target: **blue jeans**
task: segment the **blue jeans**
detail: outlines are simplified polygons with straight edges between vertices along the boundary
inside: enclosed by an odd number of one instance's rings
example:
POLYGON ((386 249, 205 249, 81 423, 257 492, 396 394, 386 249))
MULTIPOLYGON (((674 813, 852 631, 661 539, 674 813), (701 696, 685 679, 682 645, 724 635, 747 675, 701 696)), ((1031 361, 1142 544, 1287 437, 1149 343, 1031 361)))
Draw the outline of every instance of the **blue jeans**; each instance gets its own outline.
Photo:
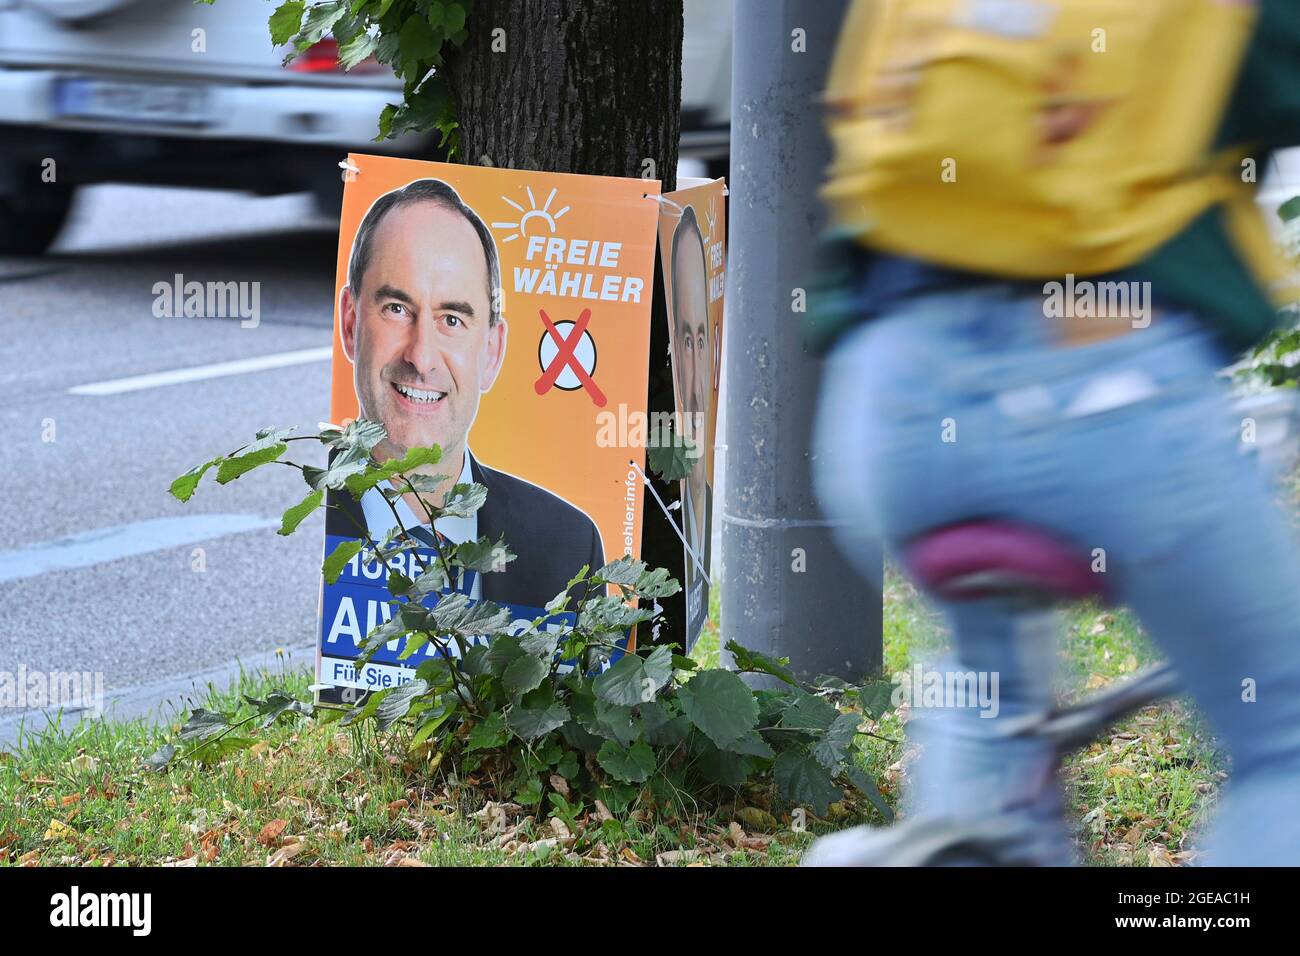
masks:
MULTIPOLYGON (((1209 333, 1190 316, 1163 312, 1148 328, 1073 349, 1055 346, 1040 298, 992 286, 917 298, 895 313, 863 325, 841 342, 829 360, 814 444, 818 496, 865 570, 882 543, 891 551, 918 532, 971 517, 995 517, 1031 524, 1074 544, 1085 556, 1104 552, 1107 592, 1130 609, 1173 664, 1231 756, 1233 773, 1206 844, 1205 863, 1222 864, 1300 864, 1300 561, 1286 521, 1273 505, 1270 484, 1241 449, 1242 421, 1230 409, 1214 371, 1224 363, 1209 333)), ((1052 762, 1042 744, 999 740, 990 734, 991 724, 1050 705, 1054 648, 1014 606, 996 598, 939 605, 951 625, 956 669, 1000 674, 1000 713, 988 720, 969 707, 926 711, 917 722, 923 746, 910 799, 918 812, 980 816, 1002 807, 1052 762)), ((1054 783, 1023 808, 1062 863, 1073 856, 1054 783)))

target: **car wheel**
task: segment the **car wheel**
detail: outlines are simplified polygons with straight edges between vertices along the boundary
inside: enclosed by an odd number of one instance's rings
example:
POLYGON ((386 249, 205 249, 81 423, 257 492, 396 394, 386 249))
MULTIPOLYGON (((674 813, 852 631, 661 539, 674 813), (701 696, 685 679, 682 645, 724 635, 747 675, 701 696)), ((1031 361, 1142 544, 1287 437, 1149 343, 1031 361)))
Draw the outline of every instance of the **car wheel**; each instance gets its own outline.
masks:
POLYGON ((74 191, 71 187, 55 183, 43 183, 9 195, 0 195, 0 255, 40 256, 53 244, 67 219, 74 191))

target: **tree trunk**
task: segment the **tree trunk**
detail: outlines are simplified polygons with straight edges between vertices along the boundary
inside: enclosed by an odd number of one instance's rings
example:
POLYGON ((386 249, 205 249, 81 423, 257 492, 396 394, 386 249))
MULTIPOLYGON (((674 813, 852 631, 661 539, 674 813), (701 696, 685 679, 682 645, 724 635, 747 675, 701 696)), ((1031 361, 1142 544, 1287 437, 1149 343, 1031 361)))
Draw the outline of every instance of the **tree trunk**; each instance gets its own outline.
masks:
POLYGON ((478 0, 468 14, 466 43, 447 57, 445 72, 460 127, 460 163, 598 175, 660 179, 665 191, 675 188, 679 133, 683 0, 478 0))
MULTIPOLYGON (((678 156, 684 0, 478 0, 468 14, 466 43, 447 57, 444 69, 460 128, 459 163, 581 174, 659 179, 665 192, 675 189, 678 156)), ((656 260, 651 329, 648 412, 672 412, 675 406, 668 352, 668 329, 660 266, 656 260)), ((651 496, 643 491, 643 528, 641 556, 651 567, 665 567, 676 580, 684 581, 684 555, 680 538, 651 496)), ((660 601, 664 609, 659 641, 684 644, 685 608, 684 591, 660 601)), ((651 478, 666 504, 680 499, 679 484, 651 478)), ((649 634, 640 633, 637 641, 649 644, 649 634)))

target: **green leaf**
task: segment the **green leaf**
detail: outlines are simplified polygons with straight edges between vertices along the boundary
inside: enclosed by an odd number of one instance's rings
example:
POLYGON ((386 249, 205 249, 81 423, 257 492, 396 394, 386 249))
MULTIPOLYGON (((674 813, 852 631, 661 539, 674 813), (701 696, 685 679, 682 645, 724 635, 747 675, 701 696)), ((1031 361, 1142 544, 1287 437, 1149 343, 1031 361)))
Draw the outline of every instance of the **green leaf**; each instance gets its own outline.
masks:
POLYGON ((428 689, 427 683, 420 679, 415 679, 405 684, 381 692, 382 696, 374 712, 378 729, 384 730, 406 715, 415 699, 425 693, 428 689))
POLYGON ((263 729, 272 725, 281 715, 288 713, 303 716, 312 716, 312 706, 281 692, 272 692, 264 701, 245 695, 243 699, 255 708, 261 717, 260 725, 263 729))
POLYGON ((593 753, 598 750, 604 739, 590 732, 575 719, 569 719, 560 729, 562 738, 569 746, 587 753, 593 753))
POLYGON ((451 2, 446 4, 444 11, 443 22, 447 33, 452 34, 460 31, 464 26, 466 18, 466 8, 457 3, 451 2))
POLYGON ((582 602, 579 613, 579 626, 587 631, 600 633, 622 631, 635 624, 650 620, 656 616, 654 610, 631 607, 618 595, 603 595, 582 602))
POLYGON ((624 556, 616 560, 608 563, 594 573, 591 577, 593 582, 632 586, 646 571, 646 565, 644 561, 635 560, 629 556, 624 556))
POLYGON ((305 0, 285 0, 271 15, 268 22, 272 45, 279 46, 288 43, 291 38, 299 32, 305 8, 305 0))
POLYGON ((174 745, 163 745, 145 760, 146 769, 153 772, 164 772, 179 751, 174 745))
POLYGON ((702 752, 695 764, 695 768, 709 781, 718 785, 735 788, 743 785, 752 771, 752 765, 748 758, 738 753, 722 750, 705 741, 702 752))
POLYGON ((226 716, 220 713, 200 708, 193 711, 189 719, 182 727, 179 733, 180 740, 206 740, 229 729, 230 725, 226 716))
POLYGON ((647 464, 650 471, 665 482, 679 481, 689 476, 700 459, 699 455, 694 453, 694 446, 689 440, 673 434, 670 444, 650 444, 647 453, 647 464))
POLYGON ((839 715, 826 731, 824 736, 814 744, 811 751, 812 755, 824 768, 833 773, 847 758, 861 718, 857 713, 845 713, 839 715))
POLYGON ((676 579, 670 577, 667 569, 659 568, 647 572, 640 577, 633 586, 633 590, 643 598, 652 599, 669 596, 677 593, 681 590, 681 586, 676 579))
POLYGON ((511 730, 525 741, 535 740, 561 727, 569 718, 569 711, 554 696, 550 688, 540 688, 524 696, 521 702, 511 708, 507 718, 507 724, 511 730))
POLYGON ((399 33, 399 48, 401 59, 399 71, 403 78, 413 82, 423 78, 417 73, 422 65, 427 65, 440 46, 439 40, 427 18, 413 13, 404 22, 399 33))
POLYGON ((840 715, 838 709, 828 701, 802 691, 795 694, 791 703, 780 718, 780 729, 818 734, 827 731, 840 715))
POLYGON ((791 685, 798 686, 798 681, 789 667, 789 658, 773 658, 758 652, 747 649, 732 640, 726 643, 725 649, 731 653, 735 661, 737 669, 742 672, 759 672, 774 676, 791 685))
POLYGON ((286 536, 292 533, 301 523, 308 516, 320 507, 324 499, 324 491, 319 490, 309 494, 302 502, 286 510, 282 517, 282 524, 277 534, 286 536))
POLYGON ((171 494, 182 502, 186 502, 192 497, 201 478, 211 467, 223 461, 225 457, 217 457, 194 468, 174 480, 169 489, 171 494))
POLYGON ((468 649, 463 660, 462 671, 469 676, 476 677, 491 673, 488 657, 490 649, 488 644, 475 644, 468 649))
POLYGON ((525 653, 521 647, 519 638, 509 634, 504 634, 489 643, 485 660, 490 673, 498 677, 502 675, 509 665, 525 653))
POLYGON ((513 696, 519 696, 538 687, 549 673, 549 667, 546 661, 524 653, 512 662, 505 670, 501 679, 503 689, 513 696))
POLYGON ((250 748, 257 742, 252 738, 226 735, 222 737, 214 738, 205 742, 193 751, 193 759, 205 765, 214 764, 224 756, 230 753, 250 748))
POLYGON ((725 748, 728 752, 761 758, 770 759, 776 756, 774 751, 763 739, 757 730, 751 730, 725 748))
POLYGON ((660 689, 672 679, 671 648, 662 647, 656 649, 648 658, 643 659, 633 653, 626 654, 612 666, 593 680, 593 690, 598 698, 613 704, 632 706, 652 701, 660 689))
POLYGON ((287 444, 280 443, 232 458, 227 458, 220 463, 216 479, 219 484, 225 484, 260 466, 277 460, 287 449, 287 444))
POLYGON ((409 749, 414 750, 424 743, 449 719, 457 712, 457 707, 451 704, 444 704, 425 715, 411 741, 409 749))
POLYGON ((225 484, 260 466, 277 460, 287 449, 287 444, 280 442, 259 447, 250 446, 250 450, 233 457, 226 458, 219 463, 216 479, 219 484, 225 484))
POLYGON ((1283 203, 1278 209, 1278 216, 1285 223, 1300 217, 1300 195, 1283 203))
POLYGON ((474 725, 470 732, 466 742, 465 752, 496 749, 503 746, 507 739, 507 728, 504 714, 498 711, 491 714, 484 720, 474 725))
POLYGON ((368 455, 374 447, 386 438, 386 430, 382 423, 366 419, 355 419, 342 429, 329 428, 321 430, 318 437, 322 443, 349 452, 358 452, 368 455))
POLYGON ((330 0, 330 2, 317 2, 309 9, 302 23, 298 38, 298 49, 305 49, 321 40, 347 11, 342 0, 330 0))
POLYGON ((359 553, 366 544, 360 540, 347 540, 339 543, 325 560, 322 566, 322 572, 327 583, 332 584, 336 583, 343 570, 353 557, 359 553))
POLYGON ((505 630, 513 620, 513 614, 507 609, 490 601, 483 600, 472 602, 464 595, 459 592, 443 597, 429 613, 435 630, 439 633, 449 633, 456 632, 466 636, 495 635, 505 630))
POLYGON ((455 546, 455 557, 458 563, 464 567, 481 573, 504 572, 508 563, 518 556, 505 545, 503 538, 493 542, 486 536, 474 541, 467 541, 455 546))
POLYGON ((410 474, 414 469, 437 463, 441 457, 441 449, 437 446, 410 448, 404 456, 388 460, 381 464, 372 464, 366 457, 364 470, 347 476, 344 485, 358 500, 364 492, 377 485, 400 476, 406 480, 399 482, 400 487, 396 489, 385 489, 386 496, 391 500, 405 493, 408 481, 416 491, 434 491, 449 476, 410 474))
POLYGON ((724 670, 712 669, 699 672, 676 693, 683 711, 693 724, 723 750, 757 725, 758 708, 752 692, 736 674, 724 670))
POLYGON ((487 491, 486 487, 480 484, 456 484, 447 494, 440 511, 442 516, 468 518, 475 514, 483 504, 486 499, 487 491))
POLYGON ((877 720, 893 707, 892 699, 894 688, 892 681, 882 679, 866 684, 859 689, 857 696, 859 705, 865 713, 877 720))
MULTIPOLYGON (((398 105, 389 103, 385 105, 380 114, 377 125, 377 134, 375 138, 376 142, 383 141, 394 136, 393 123, 399 112, 398 105)), ((387 58, 383 58, 386 63, 392 62, 387 58)))
POLYGON ((843 794, 823 767, 814 759, 806 754, 792 750, 781 753, 773 767, 774 779, 781 794, 794 805, 809 807, 818 817, 824 817, 831 803, 843 799, 843 794))
POLYGON ((624 783, 637 784, 645 782, 656 769, 657 762, 653 749, 642 741, 625 748, 611 740, 606 740, 597 753, 597 761, 604 770, 616 779, 624 783))
POLYGON ((863 794, 882 815, 887 822, 892 822, 894 818, 894 812, 879 790, 874 780, 864 771, 856 767, 852 767, 846 771, 846 775, 852 785, 863 794))

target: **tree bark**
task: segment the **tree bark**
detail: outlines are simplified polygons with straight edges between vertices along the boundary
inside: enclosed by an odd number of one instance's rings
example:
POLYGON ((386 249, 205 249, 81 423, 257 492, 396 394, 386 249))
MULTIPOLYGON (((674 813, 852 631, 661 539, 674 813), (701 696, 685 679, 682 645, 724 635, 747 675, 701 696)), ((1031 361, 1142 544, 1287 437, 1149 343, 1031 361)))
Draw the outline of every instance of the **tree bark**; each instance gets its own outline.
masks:
POLYGON ((683 0, 477 0, 468 16, 466 43, 446 58, 445 71, 460 128, 460 163, 598 175, 660 179, 665 191, 675 188, 680 113, 683 0))

